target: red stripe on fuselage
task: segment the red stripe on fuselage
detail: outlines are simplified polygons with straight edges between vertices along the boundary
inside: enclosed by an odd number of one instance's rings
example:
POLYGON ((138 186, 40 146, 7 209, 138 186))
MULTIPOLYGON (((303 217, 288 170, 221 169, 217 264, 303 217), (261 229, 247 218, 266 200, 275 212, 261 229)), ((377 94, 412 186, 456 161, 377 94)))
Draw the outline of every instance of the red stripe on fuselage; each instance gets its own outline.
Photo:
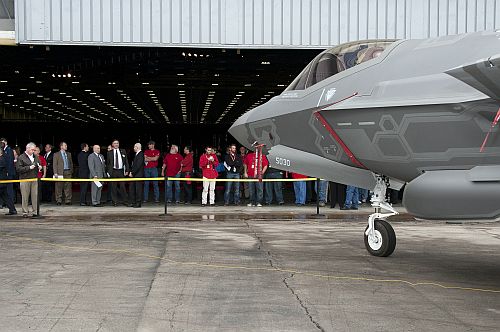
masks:
POLYGON ((329 124, 320 112, 323 109, 330 106, 341 102, 357 95, 357 93, 340 100, 330 104, 319 107, 321 109, 313 113, 316 117, 330 134, 339 144, 342 148, 351 161, 356 165, 363 168, 368 169, 359 161, 357 159, 351 151, 334 130, 329 124))

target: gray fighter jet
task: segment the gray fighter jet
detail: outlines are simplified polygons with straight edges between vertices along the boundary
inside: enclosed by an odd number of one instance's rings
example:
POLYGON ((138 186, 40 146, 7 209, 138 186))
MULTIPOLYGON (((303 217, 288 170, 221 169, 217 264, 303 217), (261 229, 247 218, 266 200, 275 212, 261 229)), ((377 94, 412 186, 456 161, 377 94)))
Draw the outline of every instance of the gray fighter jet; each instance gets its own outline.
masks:
POLYGON ((376 210, 369 218, 365 236, 365 246, 373 256, 388 256, 395 250, 396 236, 393 229, 386 219, 398 213, 384 200, 387 187, 399 190, 405 185, 403 203, 408 212, 419 218, 430 219, 493 219, 500 216, 500 150, 497 123, 500 118, 500 31, 449 36, 423 40, 370 40, 346 43, 322 52, 305 68, 284 92, 240 117, 228 131, 248 149, 255 142, 265 145, 264 152, 274 167, 373 190, 372 205, 376 210))

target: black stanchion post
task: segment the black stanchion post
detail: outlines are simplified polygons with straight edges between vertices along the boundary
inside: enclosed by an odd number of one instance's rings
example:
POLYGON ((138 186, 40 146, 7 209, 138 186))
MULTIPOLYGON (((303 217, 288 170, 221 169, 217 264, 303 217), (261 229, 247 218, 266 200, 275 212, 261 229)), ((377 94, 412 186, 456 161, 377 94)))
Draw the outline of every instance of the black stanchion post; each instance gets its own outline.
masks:
POLYGON ((171 214, 168 214, 168 210, 167 193, 167 186, 168 176, 165 176, 164 179, 164 213, 159 215, 162 216, 168 216, 171 214))
POLYGON ((317 210, 316 215, 319 215, 320 213, 319 197, 320 187, 320 179, 318 178, 316 178, 316 208, 317 210))
POLYGON ((36 204, 37 202, 36 217, 37 219, 41 219, 43 218, 40 214, 41 189, 41 179, 39 178, 37 178, 37 195, 36 204))

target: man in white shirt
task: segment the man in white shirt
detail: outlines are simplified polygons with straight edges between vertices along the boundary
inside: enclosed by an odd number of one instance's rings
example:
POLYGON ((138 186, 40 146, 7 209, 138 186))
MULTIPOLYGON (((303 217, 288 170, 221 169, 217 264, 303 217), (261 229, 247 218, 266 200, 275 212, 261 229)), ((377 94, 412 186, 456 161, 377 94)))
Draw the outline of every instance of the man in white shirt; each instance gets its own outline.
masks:
MULTIPOLYGON (((112 143, 112 148, 107 154, 107 172, 111 178, 124 178, 128 176, 130 170, 129 163, 125 150, 119 148, 119 141, 115 139, 112 143)), ((126 189, 125 182, 111 182, 111 190, 113 205, 116 206, 119 204, 118 190, 122 200, 121 203, 127 205, 127 194, 126 189)))

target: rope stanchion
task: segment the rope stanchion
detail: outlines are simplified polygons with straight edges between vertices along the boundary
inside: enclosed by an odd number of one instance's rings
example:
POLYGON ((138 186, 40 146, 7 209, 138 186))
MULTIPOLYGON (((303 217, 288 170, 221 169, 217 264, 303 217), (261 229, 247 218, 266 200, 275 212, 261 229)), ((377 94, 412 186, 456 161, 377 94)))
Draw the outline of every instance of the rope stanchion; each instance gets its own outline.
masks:
POLYGON ((163 178, 159 178, 164 180, 164 213, 159 215, 159 216, 163 216, 168 217, 166 216, 171 216, 171 214, 168 214, 168 208, 167 191, 167 183, 169 178, 166 176, 163 178))
MULTIPOLYGON (((34 216, 31 218, 36 219, 43 219, 43 218, 40 213, 41 193, 41 179, 39 178, 36 179, 37 185, 37 197, 36 201, 37 205, 36 213, 36 217, 34 216)), ((32 198, 33 200, 33 197, 32 198)))

